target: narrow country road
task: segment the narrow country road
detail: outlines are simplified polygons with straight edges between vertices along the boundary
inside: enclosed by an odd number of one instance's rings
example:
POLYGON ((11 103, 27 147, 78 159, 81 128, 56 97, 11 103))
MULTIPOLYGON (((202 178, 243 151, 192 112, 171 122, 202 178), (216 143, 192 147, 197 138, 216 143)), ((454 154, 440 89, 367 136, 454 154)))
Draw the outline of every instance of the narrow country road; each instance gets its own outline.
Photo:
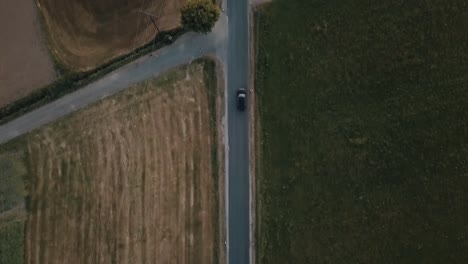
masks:
POLYGON ((249 40, 248 17, 248 0, 224 0, 223 6, 227 7, 216 26, 210 34, 204 35, 190 33, 183 36, 170 46, 154 52, 124 66, 85 87, 24 115, 10 122, 0 126, 0 144, 52 122, 80 109, 123 90, 135 84, 157 75, 161 74, 170 69, 207 55, 214 55, 222 62, 227 81, 226 95, 227 127, 226 167, 228 175, 226 190, 227 214, 227 257, 228 264, 250 264, 251 241, 250 234, 250 196, 248 134, 248 117, 247 112, 239 112, 236 108, 236 90, 242 87, 247 89, 249 64, 248 55, 249 40))
POLYGON ((249 168, 248 127, 248 108, 246 112, 239 112, 236 108, 236 90, 242 87, 248 89, 248 80, 249 64, 248 55, 249 40, 248 15, 248 0, 229 0, 227 5, 229 21, 228 26, 229 31, 227 68, 228 82, 227 90, 228 96, 228 143, 229 147, 228 188, 228 264, 245 264, 250 263, 250 193, 249 168))
POLYGON ((88 105, 96 102, 106 97, 128 88, 132 85, 162 73, 176 66, 184 64, 208 54, 214 54, 225 64, 225 55, 227 36, 227 18, 223 15, 220 20, 212 32, 208 35, 204 35, 189 33, 177 39, 175 43, 169 46, 138 59, 112 72, 100 79, 78 90, 24 115, 10 122, 0 126, 0 144, 31 131, 43 125, 54 121, 88 105))

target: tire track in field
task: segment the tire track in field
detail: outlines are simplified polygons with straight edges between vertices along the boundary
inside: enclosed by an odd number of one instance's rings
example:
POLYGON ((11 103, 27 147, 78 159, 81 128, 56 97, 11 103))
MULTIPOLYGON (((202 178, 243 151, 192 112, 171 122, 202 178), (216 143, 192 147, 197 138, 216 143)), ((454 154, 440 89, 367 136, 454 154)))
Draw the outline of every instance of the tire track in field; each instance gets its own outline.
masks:
POLYGON ((35 175, 31 182, 31 194, 33 209, 27 219, 26 232, 26 263, 196 263, 213 263, 212 252, 214 245, 213 201, 216 197, 211 170, 211 141, 207 93, 203 83, 203 68, 196 64, 189 69, 187 79, 185 71, 172 73, 171 77, 162 82, 151 81, 149 86, 131 90, 117 98, 112 98, 73 116, 68 121, 35 133, 30 139, 30 163, 35 175))

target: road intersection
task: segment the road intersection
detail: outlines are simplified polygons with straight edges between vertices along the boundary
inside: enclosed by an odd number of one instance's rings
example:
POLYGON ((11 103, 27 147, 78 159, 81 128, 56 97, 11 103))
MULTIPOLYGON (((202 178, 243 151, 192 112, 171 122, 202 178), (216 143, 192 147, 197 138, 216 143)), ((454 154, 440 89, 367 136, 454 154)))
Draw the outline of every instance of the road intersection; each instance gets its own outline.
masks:
POLYGON ((227 256, 228 264, 250 264, 250 192, 249 169, 248 132, 248 114, 244 112, 237 112, 235 102, 237 88, 247 88, 249 64, 248 55, 249 40, 248 17, 248 0, 225 0, 223 7, 223 12, 217 24, 211 33, 204 35, 189 33, 181 37, 173 44, 134 61, 118 69, 98 80, 74 92, 24 115, 10 122, 0 126, 0 144, 57 120, 69 114, 123 90, 135 84, 163 73, 176 66, 188 63, 198 58, 208 55, 214 55, 224 66, 225 81, 227 79, 226 96, 227 121, 225 131, 227 131, 226 156, 227 183, 226 187, 227 215, 227 256))

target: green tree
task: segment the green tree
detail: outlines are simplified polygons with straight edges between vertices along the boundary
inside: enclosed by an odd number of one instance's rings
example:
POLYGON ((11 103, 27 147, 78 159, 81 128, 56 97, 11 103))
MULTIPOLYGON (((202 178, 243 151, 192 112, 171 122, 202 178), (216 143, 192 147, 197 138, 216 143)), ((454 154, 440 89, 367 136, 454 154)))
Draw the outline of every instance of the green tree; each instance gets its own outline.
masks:
POLYGON ((181 17, 182 25, 186 28, 193 31, 207 34, 206 33, 210 32, 219 18, 220 14, 219 7, 210 0, 189 0, 189 2, 182 8, 181 13, 181 17))

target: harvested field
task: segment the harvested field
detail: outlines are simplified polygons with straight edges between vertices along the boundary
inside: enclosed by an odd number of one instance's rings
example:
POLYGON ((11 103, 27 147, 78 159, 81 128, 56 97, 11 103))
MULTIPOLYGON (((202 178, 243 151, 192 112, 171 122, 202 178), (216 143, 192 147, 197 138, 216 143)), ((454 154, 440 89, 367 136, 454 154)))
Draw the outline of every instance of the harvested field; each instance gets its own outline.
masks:
POLYGON ((26 95, 35 89, 40 88, 52 82, 55 77, 52 61, 47 51, 45 44, 41 36, 41 29, 39 25, 38 13, 33 0, 4 0, 0 2, 0 103, 0 107, 4 106, 26 95))
POLYGON ((139 85, 77 113, 64 120, 35 132, 20 140, 22 148, 27 150, 28 186, 28 215, 25 226, 25 263, 213 263, 217 263, 218 227, 217 155, 216 150, 216 121, 213 117, 213 95, 208 90, 206 66, 209 62, 198 62, 173 71, 164 76, 139 85))
POLYGON ((148 42, 155 36, 156 30, 149 17, 137 11, 143 10, 158 17, 156 21, 160 30, 169 30, 178 27, 180 23, 179 10, 187 0, 138 0, 134 1, 122 0, 74 0, 70 1, 56 0, 37 0, 43 15, 48 33, 51 49, 59 62, 72 70, 81 71, 92 69, 116 57, 127 53, 148 42))

